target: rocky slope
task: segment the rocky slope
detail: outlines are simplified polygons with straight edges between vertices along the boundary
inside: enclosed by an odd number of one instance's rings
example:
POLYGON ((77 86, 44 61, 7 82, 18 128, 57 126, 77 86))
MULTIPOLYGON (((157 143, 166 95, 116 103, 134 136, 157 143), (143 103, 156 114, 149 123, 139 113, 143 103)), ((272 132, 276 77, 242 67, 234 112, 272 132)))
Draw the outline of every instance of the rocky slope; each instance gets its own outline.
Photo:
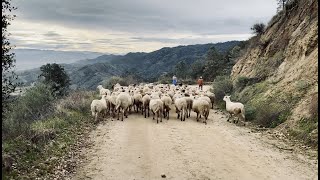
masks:
MULTIPOLYGON (((233 81, 242 76, 250 78, 255 78, 259 81, 266 81, 269 85, 265 92, 264 90, 263 96, 272 96, 276 98, 289 94, 291 98, 295 100, 295 104, 287 121, 276 128, 277 129, 287 134, 290 130, 299 129, 299 122, 304 118, 310 118, 312 113, 311 105, 317 103, 316 99, 318 91, 318 0, 309 0, 303 1, 295 0, 287 1, 286 8, 272 18, 263 34, 253 37, 250 41, 250 45, 247 52, 241 57, 233 68, 231 76, 233 81)), ((318 141, 317 132, 319 128, 315 128, 310 134, 314 135, 313 140, 318 141)))

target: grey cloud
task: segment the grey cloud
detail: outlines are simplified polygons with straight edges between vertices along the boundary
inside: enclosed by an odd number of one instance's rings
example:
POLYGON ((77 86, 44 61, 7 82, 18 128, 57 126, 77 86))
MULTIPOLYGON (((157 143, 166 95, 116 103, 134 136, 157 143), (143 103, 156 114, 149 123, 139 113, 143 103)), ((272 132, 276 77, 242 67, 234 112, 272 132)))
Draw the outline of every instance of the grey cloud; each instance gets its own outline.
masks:
POLYGON ((214 33, 212 34, 245 33, 250 32, 250 27, 254 22, 259 21, 265 22, 270 19, 276 10, 275 2, 263 0, 249 0, 235 1, 227 0, 222 1, 214 0, 192 1, 186 1, 179 0, 175 1, 165 0, 161 1, 139 0, 134 1, 130 0, 125 0, 121 1, 115 0, 95 0, 91 1, 83 0, 66 1, 62 0, 51 1, 35 0, 15 0, 18 7, 17 13, 19 18, 35 21, 43 21, 55 23, 66 26, 88 29, 93 28, 103 30, 109 29, 109 30, 130 32, 140 34, 148 33, 149 34, 162 32, 166 31, 175 32, 214 33))
POLYGON ((42 35, 45 35, 43 36, 54 37, 61 36, 61 35, 53 31, 50 31, 48 32, 42 35))

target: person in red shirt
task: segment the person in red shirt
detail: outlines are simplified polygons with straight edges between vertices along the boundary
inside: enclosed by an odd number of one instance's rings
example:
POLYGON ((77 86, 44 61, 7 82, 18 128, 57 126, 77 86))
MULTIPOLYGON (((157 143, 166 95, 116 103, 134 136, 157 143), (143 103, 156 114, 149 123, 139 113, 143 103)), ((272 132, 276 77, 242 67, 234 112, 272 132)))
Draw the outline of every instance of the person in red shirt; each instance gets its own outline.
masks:
POLYGON ((200 78, 198 80, 199 89, 203 90, 202 89, 203 85, 203 80, 201 75, 200 78))

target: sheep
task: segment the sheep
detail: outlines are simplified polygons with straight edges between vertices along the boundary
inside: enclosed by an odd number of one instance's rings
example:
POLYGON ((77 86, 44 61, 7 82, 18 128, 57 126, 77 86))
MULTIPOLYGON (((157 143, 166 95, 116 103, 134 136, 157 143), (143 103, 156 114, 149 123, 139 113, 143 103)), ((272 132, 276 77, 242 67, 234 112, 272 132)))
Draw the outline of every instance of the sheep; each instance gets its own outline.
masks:
POLYGON ((99 92, 101 96, 104 95, 110 95, 111 94, 110 90, 103 88, 102 85, 98 85, 97 88, 98 90, 99 88, 99 92))
POLYGON ((142 98, 142 107, 143 105, 142 109, 143 107, 142 114, 144 111, 145 115, 145 119, 146 117, 146 112, 148 109, 148 118, 149 116, 149 105, 151 97, 147 94, 145 94, 142 98))
POLYGON ((195 99, 193 102, 192 106, 192 110, 197 113, 197 117, 196 119, 198 123, 199 119, 199 113, 200 115, 200 119, 202 114, 204 116, 204 120, 203 123, 207 124, 207 120, 209 115, 210 105, 206 100, 200 99, 195 99))
POLYGON ((197 99, 201 99, 207 101, 210 105, 211 103, 211 101, 209 97, 202 95, 197 99))
POLYGON ((191 98, 189 94, 184 94, 187 96, 183 98, 187 99, 186 100, 187 104, 187 115, 186 116, 187 118, 190 117, 190 113, 192 109, 193 100, 192 96, 191 98))
POLYGON ((122 114, 121 121, 123 121, 123 116, 128 117, 127 115, 127 111, 132 102, 131 97, 128 93, 124 92, 122 92, 117 96, 116 101, 116 106, 115 110, 116 109, 118 113, 118 117, 117 120, 119 120, 119 116, 120 108, 122 108, 122 114))
POLYGON ((227 121, 229 122, 229 120, 232 116, 233 115, 239 116, 238 117, 237 121, 234 120, 233 122, 235 123, 236 121, 238 124, 239 118, 240 117, 244 122, 245 120, 245 112, 244 105, 242 103, 236 102, 231 102, 230 97, 232 96, 224 96, 223 100, 226 102, 226 109, 229 113, 230 115, 227 121))
POLYGON ((164 94, 161 98, 161 99, 164 104, 164 108, 163 106, 164 112, 163 110, 164 118, 167 117, 167 121, 169 118, 169 111, 171 110, 170 105, 172 104, 172 100, 168 94, 164 94))
POLYGON ((187 108, 187 102, 185 98, 182 97, 175 99, 174 103, 176 108, 177 118, 178 120, 181 115, 181 121, 185 121, 186 114, 187 108))
POLYGON ((140 108, 141 110, 142 100, 142 95, 141 94, 136 92, 133 96, 134 100, 133 102, 134 106, 135 109, 136 107, 136 111, 137 113, 140 108))
POLYGON ((163 105, 163 103, 160 99, 156 98, 154 98, 150 100, 150 107, 149 107, 150 109, 153 113, 153 121, 154 119, 155 114, 157 114, 157 124, 158 122, 158 118, 160 115, 160 122, 162 122, 163 105))
POLYGON ((211 107, 213 110, 213 106, 215 99, 215 94, 209 91, 207 91, 205 95, 210 98, 212 107, 211 107))
POLYGON ((95 118, 96 123, 98 119, 98 115, 104 113, 102 114, 106 114, 107 112, 108 107, 107 104, 107 95, 102 95, 102 98, 99 100, 93 100, 91 104, 91 108, 92 116, 95 117, 95 118))

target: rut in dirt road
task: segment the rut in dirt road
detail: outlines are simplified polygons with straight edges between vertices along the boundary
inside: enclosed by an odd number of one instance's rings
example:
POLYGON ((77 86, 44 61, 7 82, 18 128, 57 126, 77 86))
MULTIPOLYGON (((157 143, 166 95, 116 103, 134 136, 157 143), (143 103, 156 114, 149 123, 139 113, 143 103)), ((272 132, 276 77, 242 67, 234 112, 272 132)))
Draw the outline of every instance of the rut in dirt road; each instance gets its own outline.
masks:
POLYGON ((131 114, 122 121, 108 121, 100 125, 91 135, 91 139, 94 143, 94 147, 85 150, 86 162, 79 167, 73 179, 119 179, 123 180, 134 179, 163 179, 161 175, 165 175, 167 179, 270 179, 317 179, 317 163, 300 160, 296 158, 292 153, 285 151, 281 152, 269 144, 266 144, 262 137, 257 134, 250 133, 248 128, 236 126, 230 123, 227 123, 224 115, 216 110, 211 110, 207 126, 200 122, 196 122, 194 113, 184 122, 177 120, 175 112, 170 112, 170 120, 163 119, 162 123, 157 124, 155 120, 152 120, 152 116, 145 118, 140 114, 131 114))

